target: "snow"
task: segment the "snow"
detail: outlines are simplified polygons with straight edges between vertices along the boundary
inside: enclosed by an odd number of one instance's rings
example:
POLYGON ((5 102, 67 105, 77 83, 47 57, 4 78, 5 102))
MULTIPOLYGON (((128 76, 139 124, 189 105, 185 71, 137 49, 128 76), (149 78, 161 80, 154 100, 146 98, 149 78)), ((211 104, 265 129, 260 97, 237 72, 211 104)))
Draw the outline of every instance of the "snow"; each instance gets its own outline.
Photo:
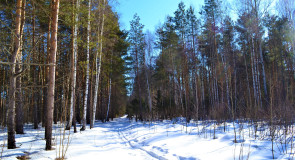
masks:
MULTIPOLYGON (((147 122, 146 123, 130 121, 125 116, 106 123, 96 122, 94 128, 90 130, 88 125, 86 131, 75 133, 72 131, 63 131, 63 124, 54 125, 53 136, 54 134, 54 150, 49 151, 45 151, 44 128, 34 130, 32 125, 26 125, 24 135, 16 135, 17 149, 9 150, 6 149, 6 139, 7 135, 5 129, 1 129, 0 135, 1 139, 0 146, 0 159, 7 160, 17 159, 18 156, 27 155, 32 159, 41 159, 48 160, 60 157, 62 153, 66 153, 66 158, 70 160, 81 160, 100 159, 147 160, 158 159, 181 160, 209 160, 220 159, 224 160, 239 159, 272 159, 272 143, 269 134, 270 129, 262 123, 258 126, 256 137, 254 133, 254 125, 249 122, 243 122, 235 123, 235 129, 232 122, 218 124, 211 121, 207 121, 191 122, 186 126, 184 119, 180 119, 160 121, 151 123, 147 122), (234 129, 236 131, 238 143, 234 143, 234 129), (64 145, 60 145, 62 141, 64 145), (215 129, 215 137, 214 134, 214 127, 215 129)), ((274 146, 274 155, 276 159, 292 159, 294 155, 291 151, 291 145, 293 145, 291 135, 284 137, 282 130, 277 130, 277 137, 274 146), (283 140, 288 140, 287 148, 283 140)))

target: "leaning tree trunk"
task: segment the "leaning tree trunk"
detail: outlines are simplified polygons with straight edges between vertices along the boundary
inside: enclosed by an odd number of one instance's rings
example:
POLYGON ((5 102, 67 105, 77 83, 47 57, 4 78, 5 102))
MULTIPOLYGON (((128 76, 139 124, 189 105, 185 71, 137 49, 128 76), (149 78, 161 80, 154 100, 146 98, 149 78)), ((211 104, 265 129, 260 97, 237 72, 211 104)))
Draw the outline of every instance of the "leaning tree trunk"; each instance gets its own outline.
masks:
POLYGON ((97 70, 96 77, 95 86, 94 97, 93 101, 92 120, 90 124, 90 128, 93 128, 94 126, 96 111, 97 101, 98 95, 98 91, 100 75, 102 62, 102 57, 103 39, 104 26, 105 14, 105 6, 106 0, 104 0, 102 6, 103 4, 102 16, 102 20, 100 34, 99 41, 100 47, 97 51, 96 58, 96 72, 97 70), (99 54, 99 63, 98 60, 98 52, 99 54))
POLYGON ((52 148, 52 126, 53 116, 54 102, 54 98, 55 78, 55 66, 56 62, 57 42, 57 38, 58 22, 59 4, 60 0, 52 0, 52 4, 51 31, 50 47, 49 58, 49 62, 50 66, 49 67, 49 77, 47 99, 48 97, 46 108, 46 121, 45 132, 46 146, 46 150, 51 150, 52 148))
MULTIPOLYGON (((21 85, 22 81, 21 76, 18 76, 16 79, 16 99, 17 103, 16 110, 16 133, 19 134, 24 134, 23 123, 23 102, 21 85)), ((23 1, 22 5, 21 18, 20 38, 20 51, 17 56, 16 60, 18 63, 16 66, 16 73, 21 73, 22 71, 22 64, 21 66, 22 60, 22 50, 21 52, 22 46, 22 38, 24 26, 25 20, 25 11, 26 1, 23 1)))
POLYGON ((16 76, 15 72, 16 64, 16 58, 20 51, 21 28, 21 14, 22 0, 18 0, 17 2, 17 6, 15 22, 15 26, 14 45, 14 49, 10 59, 11 64, 10 75, 10 85, 9 89, 8 106, 7 128, 8 136, 8 149, 12 149, 16 148, 15 139, 15 102, 16 82, 16 76))
POLYGON ((77 41, 78 25, 77 25, 79 18, 77 12, 78 8, 79 10, 80 1, 78 0, 76 2, 76 13, 74 13, 75 21, 74 29, 73 30, 73 46, 71 62, 71 91, 70 108, 70 117, 66 127, 66 130, 70 130, 70 129, 72 125, 74 115, 75 107, 75 100, 76 82, 76 74, 77 62, 77 58, 78 46, 77 41))

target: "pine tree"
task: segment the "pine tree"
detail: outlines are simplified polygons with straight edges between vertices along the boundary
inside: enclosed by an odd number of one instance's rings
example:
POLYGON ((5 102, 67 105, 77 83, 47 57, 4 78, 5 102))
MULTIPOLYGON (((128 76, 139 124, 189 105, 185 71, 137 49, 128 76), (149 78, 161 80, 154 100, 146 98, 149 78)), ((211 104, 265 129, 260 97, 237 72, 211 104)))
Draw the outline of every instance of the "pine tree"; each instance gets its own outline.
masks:
MULTIPOLYGON (((16 126, 15 126, 17 135, 18 134, 24 134, 23 118, 23 102, 22 79, 22 75, 20 75, 16 77, 16 103, 17 101, 16 110, 16 117, 15 115, 16 122, 16 126)), ((20 50, 16 58, 18 64, 16 66, 16 70, 15 70, 17 74, 21 74, 22 71, 23 73, 23 68, 21 64, 23 59, 23 56, 22 51, 23 53, 22 47, 24 42, 23 41, 23 35, 25 23, 25 15, 26 1, 23 1, 22 4, 21 18, 20 41, 20 50)))
POLYGON ((143 31, 144 25, 141 25, 139 15, 135 14, 132 21, 130 23, 130 28, 128 40, 130 44, 130 53, 132 57, 133 62, 132 67, 134 71, 135 78, 135 84, 137 84, 136 89, 137 89, 136 93, 132 93, 136 95, 137 100, 138 98, 139 104, 139 113, 136 114, 139 115, 139 119, 143 121, 143 116, 142 95, 142 88, 140 80, 141 69, 143 68, 145 60, 145 37, 143 31))
POLYGON ((231 18, 228 16, 226 16, 224 20, 223 32, 222 43, 222 50, 221 57, 224 69, 226 86, 226 98, 228 111, 232 113, 232 117, 234 117, 234 110, 231 100, 232 102, 232 98, 230 98, 230 84, 231 80, 230 77, 232 77, 230 72, 229 71, 232 67, 234 71, 235 69, 236 71, 235 64, 233 66, 231 62, 230 64, 230 59, 233 59, 234 55, 232 54, 235 54, 233 49, 234 37, 234 29, 231 18))
POLYGON ((199 61, 198 52, 197 54, 198 48, 198 38, 197 40, 199 29, 199 22, 195 14, 195 11, 192 6, 190 6, 186 13, 187 24, 188 26, 186 31, 188 35, 187 39, 188 43, 188 51, 189 65, 189 69, 192 74, 191 82, 192 86, 193 93, 193 97, 192 97, 194 102, 193 105, 193 109, 192 109, 195 113, 196 119, 198 119, 199 109, 199 101, 200 103, 199 96, 199 90, 198 92, 199 86, 198 82, 199 76, 198 77, 199 70, 198 66, 199 61))
POLYGON ((52 132, 53 112, 54 107, 55 81, 55 77, 56 65, 55 67, 56 62, 57 42, 58 23, 59 7, 59 0, 53 0, 52 3, 52 11, 51 16, 52 14, 51 23, 51 34, 50 43, 49 62, 50 65, 49 70, 49 74, 50 76, 48 84, 49 84, 48 89, 47 98, 48 98, 46 106, 46 121, 45 132, 46 146, 46 150, 51 150, 52 148, 52 132))
POLYGON ((202 35, 204 40, 203 44, 204 49, 202 54, 204 54, 206 61, 208 69, 208 75, 209 83, 210 87, 208 87, 208 91, 210 99, 210 106, 215 107, 220 103, 219 100, 220 97, 219 92, 220 92, 218 86, 217 66, 219 66, 218 44, 219 44, 218 34, 219 32, 218 25, 220 17, 220 10, 218 2, 218 0, 205 0, 205 4, 201 13, 205 21, 203 27, 203 31, 202 35))
POLYGON ((15 139, 15 103, 16 99, 15 95, 16 89, 16 63, 16 57, 21 53, 19 53, 21 49, 21 36, 22 38, 21 31, 21 26, 22 8, 22 4, 23 4, 22 0, 18 0, 17 3, 16 9, 15 28, 14 41, 14 45, 13 43, 14 48, 13 52, 10 58, 10 62, 12 63, 10 70, 10 82, 8 102, 8 112, 7 123, 8 129, 7 127, 8 137, 8 149, 12 149, 16 148, 15 139))

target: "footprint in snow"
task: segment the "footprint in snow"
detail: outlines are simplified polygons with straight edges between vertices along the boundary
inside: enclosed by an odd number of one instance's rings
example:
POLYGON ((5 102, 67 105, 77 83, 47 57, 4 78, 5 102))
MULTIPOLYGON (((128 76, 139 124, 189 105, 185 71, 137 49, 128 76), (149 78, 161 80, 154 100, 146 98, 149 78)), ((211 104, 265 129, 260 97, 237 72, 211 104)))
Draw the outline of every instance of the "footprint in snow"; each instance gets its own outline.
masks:
POLYGON ((191 157, 186 157, 178 156, 175 154, 172 155, 176 157, 180 160, 199 160, 197 158, 191 157))
POLYGON ((167 149, 163 149, 159 147, 155 146, 151 147, 154 149, 158 149, 157 150, 166 154, 168 153, 168 150, 167 149))

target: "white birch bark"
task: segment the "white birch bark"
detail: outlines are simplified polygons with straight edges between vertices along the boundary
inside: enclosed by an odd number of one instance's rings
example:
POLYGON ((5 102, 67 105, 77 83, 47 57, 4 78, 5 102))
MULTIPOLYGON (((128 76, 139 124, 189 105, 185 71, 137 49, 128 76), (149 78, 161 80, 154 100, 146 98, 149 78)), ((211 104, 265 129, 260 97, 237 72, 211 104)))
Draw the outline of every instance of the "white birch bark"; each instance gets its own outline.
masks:
MULTIPOLYGON (((152 109, 152 100, 151 95, 150 86, 148 78, 147 69, 147 63, 145 58, 144 61, 145 72, 147 84, 148 94, 148 102, 149 110, 151 113, 152 109)), ((147 49, 148 55, 150 59, 150 64, 151 62, 152 46, 152 40, 150 36, 151 35, 147 35, 149 36, 146 42, 147 46, 147 49)))
POLYGON ((147 84, 148 94, 148 103, 150 113, 152 110, 152 101, 151 96, 149 83, 148 78, 146 66, 145 64, 145 71, 147 84))
POLYGON ((80 5, 80 0, 77 0, 76 3, 76 10, 74 14, 75 18, 74 34, 73 37, 73 53, 72 58, 71 79, 72 79, 71 86, 71 91, 70 108, 70 116, 66 129, 70 129, 72 125, 75 104, 75 100, 76 82, 76 74, 77 62, 77 58, 78 46, 77 41, 78 27, 77 22, 78 24, 79 17, 77 13, 78 10, 80 5))
POLYGON ((256 83, 255 72, 256 74, 254 67, 255 69, 255 65, 254 50, 254 44, 253 39, 251 36, 252 47, 251 52, 250 56, 251 54, 251 67, 252 75, 253 91, 254 95, 255 105, 257 105, 257 92, 256 83))
POLYGON ((93 106, 92 121, 90 127, 92 128, 94 125, 96 112, 97 102, 98 93, 99 81, 101 69, 102 56, 103 40, 104 23, 105 17, 105 8, 106 0, 103 0, 102 18, 101 26, 100 35, 98 39, 99 39, 99 46, 101 46, 97 49, 96 60, 96 71, 97 71, 96 75, 95 88, 94 95, 93 106), (98 55, 99 53, 99 57, 98 59, 98 55))
POLYGON ((91 27, 90 23, 91 9, 91 0, 89 0, 88 3, 88 17, 87 34, 87 57, 86 64, 87 62, 86 75, 86 85, 84 97, 84 102, 83 113, 82 126, 81 130, 85 130, 86 128, 86 122, 87 106, 89 85, 89 63, 90 47, 90 28, 91 30, 90 25, 91 27))

